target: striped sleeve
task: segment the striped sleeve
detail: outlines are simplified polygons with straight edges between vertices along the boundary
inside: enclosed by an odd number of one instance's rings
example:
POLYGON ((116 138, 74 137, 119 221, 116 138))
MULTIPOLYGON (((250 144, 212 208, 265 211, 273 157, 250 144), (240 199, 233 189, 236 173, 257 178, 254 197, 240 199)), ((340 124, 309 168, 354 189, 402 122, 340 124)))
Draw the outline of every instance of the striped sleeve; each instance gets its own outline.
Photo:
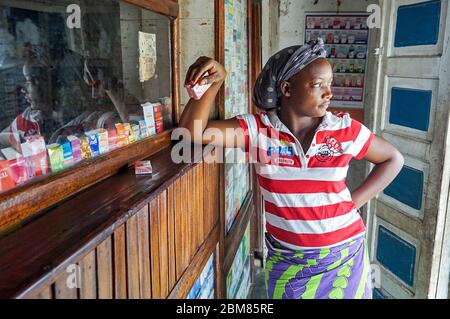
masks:
POLYGON ((351 153, 353 157, 359 160, 363 159, 367 153, 374 138, 374 134, 365 126, 361 123, 353 119, 351 120, 353 129, 354 127, 353 137, 353 141, 351 153))
POLYGON ((245 140, 245 152, 250 152, 248 151, 257 145, 258 128, 257 123, 255 117, 257 115, 251 114, 245 114, 241 115, 235 116, 244 132, 245 140))

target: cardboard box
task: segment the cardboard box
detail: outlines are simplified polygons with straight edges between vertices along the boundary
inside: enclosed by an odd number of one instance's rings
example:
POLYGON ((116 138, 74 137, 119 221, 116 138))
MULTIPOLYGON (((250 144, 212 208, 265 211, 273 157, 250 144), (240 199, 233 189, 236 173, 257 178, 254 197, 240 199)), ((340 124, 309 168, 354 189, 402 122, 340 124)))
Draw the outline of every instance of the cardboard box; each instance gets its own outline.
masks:
POLYGON ((68 140, 71 144, 73 160, 74 164, 79 162, 83 159, 81 149, 81 142, 79 138, 73 135, 67 137, 68 140))
POLYGON ((94 131, 90 131, 85 133, 88 139, 89 145, 91 149, 91 156, 94 157, 99 155, 100 154, 99 147, 99 143, 98 134, 94 131))
POLYGON ((153 104, 149 102, 142 104, 143 109, 144 119, 145 122, 150 136, 156 134, 154 110, 153 104))
POLYGON ((52 172, 58 172, 64 169, 64 159, 63 150, 61 145, 57 143, 53 143, 55 144, 48 145, 47 148, 48 153, 49 157, 50 165, 52 172))
POLYGON ((138 175, 152 175, 152 169, 151 162, 149 161, 139 161, 135 162, 135 174, 138 175))
POLYGON ((99 145, 99 153, 101 154, 105 154, 109 152, 109 138, 108 131, 105 129, 97 129, 96 131, 97 133, 99 145))

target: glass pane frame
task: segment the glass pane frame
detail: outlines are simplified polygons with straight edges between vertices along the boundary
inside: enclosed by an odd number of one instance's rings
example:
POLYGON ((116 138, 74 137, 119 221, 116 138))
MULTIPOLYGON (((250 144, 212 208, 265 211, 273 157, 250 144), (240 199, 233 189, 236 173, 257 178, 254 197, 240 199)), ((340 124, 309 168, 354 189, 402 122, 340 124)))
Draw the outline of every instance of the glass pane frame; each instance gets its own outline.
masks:
MULTIPOLYGON (((137 160, 147 157, 172 144, 170 137, 172 129, 115 150, 107 154, 83 162, 60 173, 39 177, 0 194, 0 234, 29 216, 51 206, 68 197, 104 179, 117 173, 119 169, 137 160)), ((169 29, 170 35, 167 40, 170 54, 170 88, 173 107, 172 120, 175 126, 179 118, 179 64, 178 49, 179 45, 178 36, 178 20, 179 8, 178 1, 168 1, 152 0, 148 1, 132 0, 122 0, 121 3, 135 5, 142 9, 145 9, 169 17, 169 29)))

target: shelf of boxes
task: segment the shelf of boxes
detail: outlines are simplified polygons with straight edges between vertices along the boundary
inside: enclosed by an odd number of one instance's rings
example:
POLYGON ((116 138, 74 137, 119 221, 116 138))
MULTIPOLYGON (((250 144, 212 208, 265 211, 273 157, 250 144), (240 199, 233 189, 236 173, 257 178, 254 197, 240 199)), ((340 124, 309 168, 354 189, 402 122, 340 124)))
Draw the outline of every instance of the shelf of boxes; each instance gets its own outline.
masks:
POLYGON ((327 15, 307 14, 306 18, 305 35, 305 43, 320 37, 324 41, 327 52, 327 58, 333 69, 333 78, 332 89, 333 97, 330 107, 356 108, 361 109, 364 103, 366 62, 368 49, 368 30, 366 22, 367 16, 359 15, 327 15))

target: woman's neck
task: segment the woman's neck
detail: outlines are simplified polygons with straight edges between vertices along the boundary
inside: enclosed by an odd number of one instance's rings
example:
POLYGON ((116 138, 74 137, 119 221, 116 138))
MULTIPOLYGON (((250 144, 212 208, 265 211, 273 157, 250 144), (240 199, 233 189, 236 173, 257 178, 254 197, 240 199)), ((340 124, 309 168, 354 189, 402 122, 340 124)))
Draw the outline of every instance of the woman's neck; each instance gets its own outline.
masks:
POLYGON ((282 108, 276 112, 280 120, 296 137, 307 135, 313 131, 314 133, 320 124, 323 118, 318 118, 301 115, 295 113, 289 108, 282 108))

